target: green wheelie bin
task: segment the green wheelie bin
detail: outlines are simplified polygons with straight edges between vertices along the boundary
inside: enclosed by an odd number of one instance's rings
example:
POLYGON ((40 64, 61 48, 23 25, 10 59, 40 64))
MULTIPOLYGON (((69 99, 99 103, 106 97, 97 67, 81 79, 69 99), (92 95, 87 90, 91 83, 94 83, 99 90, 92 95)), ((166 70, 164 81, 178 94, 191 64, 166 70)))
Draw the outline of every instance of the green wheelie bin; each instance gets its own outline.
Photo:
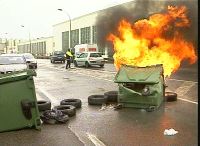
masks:
POLYGON ((21 71, 10 73, 4 74, 0 74, 0 132, 8 131, 26 128, 33 128, 33 127, 39 130, 41 129, 41 125, 39 113, 37 103, 35 89, 34 81, 33 76, 36 76, 36 72, 33 70, 24 70, 26 71, 21 71))

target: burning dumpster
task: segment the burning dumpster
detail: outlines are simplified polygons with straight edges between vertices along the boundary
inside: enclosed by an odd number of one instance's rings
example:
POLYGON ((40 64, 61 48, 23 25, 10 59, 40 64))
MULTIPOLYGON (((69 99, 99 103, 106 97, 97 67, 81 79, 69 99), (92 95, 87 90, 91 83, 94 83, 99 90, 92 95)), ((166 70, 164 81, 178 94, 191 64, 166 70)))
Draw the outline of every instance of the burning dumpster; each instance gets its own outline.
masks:
POLYGON ((40 129, 40 118, 37 104, 33 76, 37 75, 36 74, 33 70, 25 70, 27 71, 22 71, 16 72, 0 75, 0 116, 1 114, 0 121, 0 132, 1 132, 20 129, 28 127, 35 127, 36 129, 40 129))
POLYGON ((144 108, 146 109, 154 107, 155 108, 159 107, 163 101, 164 97, 165 90, 165 86, 163 72, 163 66, 161 65, 155 65, 144 67, 130 66, 126 65, 122 65, 115 77, 114 82, 118 83, 119 88, 118 95, 118 103, 122 105, 122 107, 127 107, 144 108))

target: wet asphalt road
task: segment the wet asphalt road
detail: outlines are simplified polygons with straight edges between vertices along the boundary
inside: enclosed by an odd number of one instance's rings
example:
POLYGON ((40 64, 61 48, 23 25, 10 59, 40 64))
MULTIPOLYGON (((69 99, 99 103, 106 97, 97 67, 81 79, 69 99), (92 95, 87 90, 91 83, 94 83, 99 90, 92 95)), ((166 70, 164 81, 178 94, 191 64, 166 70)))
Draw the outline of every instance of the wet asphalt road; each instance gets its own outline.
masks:
POLYGON ((71 98, 78 98, 82 100, 82 108, 77 110, 76 116, 71 118, 69 122, 65 125, 42 125, 42 131, 38 134, 35 130, 29 129, 4 133, 0 133, 0 143, 4 145, 62 145, 77 146, 81 145, 92 146, 96 145, 117 146, 158 146, 162 145, 187 146, 189 145, 194 146, 198 145, 197 139, 198 131, 197 118, 198 108, 197 77, 198 73, 195 65, 190 67, 187 66, 180 69, 180 71, 172 75, 166 82, 168 86, 166 90, 176 92, 178 95, 178 100, 175 102, 164 102, 159 109, 153 112, 147 112, 142 109, 125 108, 120 110, 114 110, 112 105, 108 105, 102 110, 102 106, 89 106, 87 100, 88 96, 94 94, 102 94, 105 92, 113 90, 118 90, 117 84, 113 82, 113 78, 116 72, 112 64, 106 64, 104 68, 101 69, 97 67, 86 69, 81 67, 68 70, 64 70, 64 64, 50 64, 50 60, 38 60, 37 78, 35 76, 35 85, 38 99, 50 99, 53 105, 58 105, 62 99, 71 98), (169 128, 173 128, 178 131, 178 134, 171 136, 166 136, 163 134, 164 130, 169 128), (9 142, 3 141, 7 138, 9 142), (27 139, 31 139, 29 144, 27 139), (11 142, 14 137, 15 141, 11 142), (32 135, 34 136, 32 140, 32 135))

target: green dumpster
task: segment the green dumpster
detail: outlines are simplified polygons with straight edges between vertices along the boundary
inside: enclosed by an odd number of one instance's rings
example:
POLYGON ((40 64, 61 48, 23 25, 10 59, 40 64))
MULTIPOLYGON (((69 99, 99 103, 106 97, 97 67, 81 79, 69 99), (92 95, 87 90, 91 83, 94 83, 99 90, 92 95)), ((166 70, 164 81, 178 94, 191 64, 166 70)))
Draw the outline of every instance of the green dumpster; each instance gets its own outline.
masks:
POLYGON ((154 107, 156 108, 160 106, 163 101, 164 97, 165 89, 164 79, 163 72, 163 66, 159 64, 160 65, 156 65, 144 67, 131 66, 127 65, 122 65, 115 77, 114 82, 118 83, 119 88, 118 93, 118 103, 122 105, 124 107, 147 108, 154 107))
POLYGON ((26 128, 33 128, 33 127, 39 130, 41 129, 40 125, 41 125, 39 113, 37 103, 35 91, 34 81, 33 78, 36 74, 34 70, 27 70, 25 71, 15 72, 7 74, 0 75, 0 132, 8 131, 26 128))

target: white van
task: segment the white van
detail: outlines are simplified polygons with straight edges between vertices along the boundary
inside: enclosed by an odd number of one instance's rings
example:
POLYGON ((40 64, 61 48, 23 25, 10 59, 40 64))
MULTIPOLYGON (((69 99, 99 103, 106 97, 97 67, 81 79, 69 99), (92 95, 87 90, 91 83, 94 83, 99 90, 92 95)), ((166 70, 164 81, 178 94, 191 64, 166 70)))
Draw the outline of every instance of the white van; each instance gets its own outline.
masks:
POLYGON ((97 44, 81 44, 77 45, 74 47, 75 51, 74 49, 75 56, 77 56, 81 54, 83 52, 98 52, 98 48, 97 44))

